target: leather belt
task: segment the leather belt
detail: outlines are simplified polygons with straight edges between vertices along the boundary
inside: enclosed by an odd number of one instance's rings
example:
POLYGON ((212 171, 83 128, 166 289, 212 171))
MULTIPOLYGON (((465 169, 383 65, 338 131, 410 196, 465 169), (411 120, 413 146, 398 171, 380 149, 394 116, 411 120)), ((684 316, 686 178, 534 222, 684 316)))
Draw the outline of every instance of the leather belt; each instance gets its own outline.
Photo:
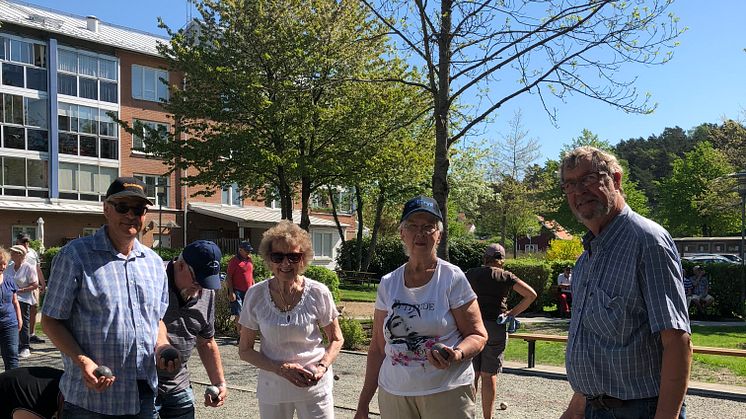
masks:
POLYGON ((586 396, 587 403, 595 409, 614 409, 622 407, 626 401, 619 399, 603 394, 595 396, 586 396))

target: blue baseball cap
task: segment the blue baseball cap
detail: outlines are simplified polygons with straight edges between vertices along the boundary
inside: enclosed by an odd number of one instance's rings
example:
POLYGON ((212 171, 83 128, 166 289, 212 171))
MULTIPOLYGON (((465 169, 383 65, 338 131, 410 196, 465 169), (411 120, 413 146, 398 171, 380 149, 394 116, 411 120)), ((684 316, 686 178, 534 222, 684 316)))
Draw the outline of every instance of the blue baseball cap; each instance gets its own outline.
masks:
POLYGON ((418 196, 411 199, 405 204, 402 214, 400 222, 403 222, 413 214, 417 212, 426 212, 434 216, 441 221, 443 220, 438 203, 433 198, 422 196, 418 196))
POLYGON ((239 244, 239 248, 242 249, 247 252, 251 252, 253 251, 253 247, 251 246, 250 241, 246 240, 244 241, 243 241, 239 244))
POLYGON ((220 265, 222 254, 218 246, 213 242, 205 240, 198 240, 191 243, 184 248, 182 252, 182 259, 193 269, 197 281, 203 288, 216 290, 221 288, 220 271, 220 265))

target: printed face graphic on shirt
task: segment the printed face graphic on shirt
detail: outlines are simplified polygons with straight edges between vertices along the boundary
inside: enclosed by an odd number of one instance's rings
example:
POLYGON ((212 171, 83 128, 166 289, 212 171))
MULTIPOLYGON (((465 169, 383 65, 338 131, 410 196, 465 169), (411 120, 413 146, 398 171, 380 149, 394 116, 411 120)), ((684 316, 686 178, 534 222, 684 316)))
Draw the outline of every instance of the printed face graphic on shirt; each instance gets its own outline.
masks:
POLYGON ((432 309, 432 304, 415 305, 398 301, 392 304, 389 316, 386 320, 384 328, 384 332, 385 338, 394 349, 393 362, 407 365, 411 362, 415 362, 422 363, 427 362, 426 351, 430 349, 434 343, 438 342, 438 337, 421 335, 417 329, 417 324, 422 321, 422 310, 432 309))

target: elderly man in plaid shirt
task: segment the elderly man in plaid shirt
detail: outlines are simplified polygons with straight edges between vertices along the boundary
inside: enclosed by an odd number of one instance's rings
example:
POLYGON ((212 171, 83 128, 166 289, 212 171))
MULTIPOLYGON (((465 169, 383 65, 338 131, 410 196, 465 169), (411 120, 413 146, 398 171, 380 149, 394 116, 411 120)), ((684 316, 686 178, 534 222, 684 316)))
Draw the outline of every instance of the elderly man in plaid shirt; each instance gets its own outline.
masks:
POLYGON ((585 250, 575 266, 572 284, 574 307, 570 326, 566 356, 566 371, 574 394, 562 418, 685 418, 684 397, 686 392, 691 363, 690 327, 685 297, 681 264, 674 244, 670 236, 662 227, 632 211, 626 204, 621 185, 623 170, 614 156, 593 147, 579 147, 565 155, 560 169, 561 185, 573 213, 590 230, 583 239, 585 250))
MULTIPOLYGON (((165 269, 161 257, 135 239, 142 227, 148 204, 152 204, 146 196, 144 183, 134 178, 118 178, 109 187, 103 207, 106 223, 95 235, 74 240, 65 246, 55 258, 51 271, 47 295, 42 312, 42 326, 52 342, 63 354, 64 372, 59 387, 65 399, 64 418, 106 418, 110 417, 155 418, 155 390, 158 384, 155 354, 170 347, 162 319, 169 304, 165 269), (114 377, 98 376, 93 372, 100 366, 108 366, 114 377)), ((161 358, 159 366, 173 372, 178 366, 171 363, 166 367, 161 358)))

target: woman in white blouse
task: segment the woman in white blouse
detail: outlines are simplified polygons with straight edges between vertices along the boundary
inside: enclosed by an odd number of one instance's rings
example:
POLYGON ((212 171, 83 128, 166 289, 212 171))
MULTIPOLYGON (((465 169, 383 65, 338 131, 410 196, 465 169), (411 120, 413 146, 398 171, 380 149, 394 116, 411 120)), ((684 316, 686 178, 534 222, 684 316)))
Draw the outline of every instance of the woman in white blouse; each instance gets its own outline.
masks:
POLYGON ((307 232, 291 222, 283 221, 264 233, 259 252, 269 267, 274 276, 249 288, 240 317, 241 333, 239 348, 240 358, 259 368, 257 394, 261 419, 291 419, 296 411, 299 419, 314 418, 334 418, 334 407, 332 394, 333 378, 331 367, 341 348, 343 340, 338 321, 338 313, 329 289, 323 284, 302 275, 313 257, 312 244, 307 232), (260 350, 255 349, 255 340, 261 331, 260 350), (322 331, 328 342, 325 347, 322 341, 322 331))

